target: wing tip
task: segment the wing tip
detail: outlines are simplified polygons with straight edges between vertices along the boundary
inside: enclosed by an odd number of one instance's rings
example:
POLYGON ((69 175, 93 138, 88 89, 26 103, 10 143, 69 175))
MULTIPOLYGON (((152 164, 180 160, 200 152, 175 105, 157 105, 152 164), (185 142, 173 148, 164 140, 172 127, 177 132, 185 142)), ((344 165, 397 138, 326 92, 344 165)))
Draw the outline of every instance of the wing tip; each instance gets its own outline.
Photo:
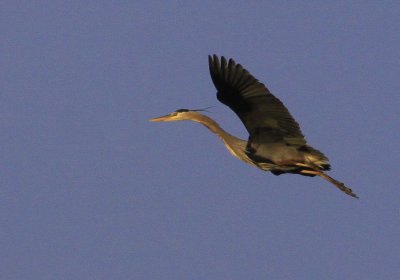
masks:
POLYGON ((210 63, 219 62, 221 62, 222 65, 224 63, 228 65, 234 64, 232 65, 239 65, 241 64, 236 64, 235 60, 232 58, 227 59, 225 56, 219 56, 216 54, 209 54, 208 57, 210 63))

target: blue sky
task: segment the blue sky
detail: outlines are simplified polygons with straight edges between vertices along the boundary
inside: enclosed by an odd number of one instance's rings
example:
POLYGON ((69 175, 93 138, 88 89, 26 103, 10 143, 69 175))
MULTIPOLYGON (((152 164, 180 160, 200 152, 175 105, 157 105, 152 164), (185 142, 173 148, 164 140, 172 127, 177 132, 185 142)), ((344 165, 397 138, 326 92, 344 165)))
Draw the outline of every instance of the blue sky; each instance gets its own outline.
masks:
POLYGON ((393 1, 303 1, 267 1, 263 4, 243 1, 9 1, 2 1, 0 60, 1 81, 0 124, 1 129, 0 206, 0 278, 6 279, 396 279, 400 276, 399 137, 400 5, 393 1), (199 108, 213 106, 208 114, 230 133, 246 139, 246 131, 233 112, 217 101, 208 70, 207 54, 214 54, 235 58, 282 100, 300 124, 308 142, 329 156, 333 169, 329 174, 344 182, 360 196, 359 201, 347 196, 322 179, 290 175, 274 176, 245 164, 231 156, 219 140, 200 125, 188 122, 168 123, 149 123, 148 119, 182 108, 199 108))

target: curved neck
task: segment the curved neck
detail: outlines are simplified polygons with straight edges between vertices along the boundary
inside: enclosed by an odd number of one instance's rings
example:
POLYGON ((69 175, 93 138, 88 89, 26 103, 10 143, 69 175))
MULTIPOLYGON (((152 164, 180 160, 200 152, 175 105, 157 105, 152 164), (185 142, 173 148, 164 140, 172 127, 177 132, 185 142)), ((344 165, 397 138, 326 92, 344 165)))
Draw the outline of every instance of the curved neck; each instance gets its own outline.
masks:
POLYGON ((229 152, 236 157, 250 164, 254 164, 251 159, 249 159, 245 152, 246 150, 247 141, 238 138, 228 133, 219 126, 215 121, 210 118, 206 116, 196 112, 192 112, 190 120, 200 123, 206 127, 220 138, 224 143, 229 152))
POLYGON ((193 116, 191 120, 200 123, 206 127, 212 132, 218 136, 225 142, 225 140, 229 140, 229 138, 234 139, 239 139, 228 133, 219 126, 219 124, 212 119, 207 116, 197 113, 197 114, 193 116))

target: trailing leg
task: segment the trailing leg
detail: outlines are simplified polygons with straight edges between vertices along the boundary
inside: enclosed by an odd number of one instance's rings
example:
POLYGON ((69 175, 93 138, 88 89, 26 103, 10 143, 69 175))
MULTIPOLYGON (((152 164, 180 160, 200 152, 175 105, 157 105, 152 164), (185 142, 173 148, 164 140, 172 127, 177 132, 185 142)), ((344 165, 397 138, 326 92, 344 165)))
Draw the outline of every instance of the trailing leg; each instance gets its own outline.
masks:
POLYGON ((302 170, 299 172, 306 174, 311 174, 319 176, 325 179, 336 186, 338 188, 345 193, 353 197, 358 198, 358 197, 351 189, 347 187, 341 182, 337 180, 336 180, 323 172, 324 171, 308 170, 302 170))

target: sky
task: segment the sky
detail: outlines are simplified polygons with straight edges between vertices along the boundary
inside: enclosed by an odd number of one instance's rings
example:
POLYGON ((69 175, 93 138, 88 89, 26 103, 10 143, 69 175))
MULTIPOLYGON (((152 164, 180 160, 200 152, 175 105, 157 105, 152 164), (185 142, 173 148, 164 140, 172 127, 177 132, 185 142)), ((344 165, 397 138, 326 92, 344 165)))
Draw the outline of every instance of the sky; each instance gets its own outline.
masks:
POLYGON ((10 279, 340 279, 400 279, 399 133, 400 83, 400 4, 395 1, 34 1, 6 1, 1 2, 0 71, 0 279, 10 279), (329 156, 332 167, 330 175, 344 182, 360 196, 359 200, 347 196, 323 179, 291 175, 275 176, 246 164, 231 156, 220 140, 199 124, 190 122, 152 123, 147 120, 183 108, 197 109, 212 106, 206 113, 233 135, 247 140, 247 134, 241 122, 229 108, 218 102, 209 74, 207 55, 215 54, 235 59, 268 87, 287 107, 299 123, 308 143, 329 156))

